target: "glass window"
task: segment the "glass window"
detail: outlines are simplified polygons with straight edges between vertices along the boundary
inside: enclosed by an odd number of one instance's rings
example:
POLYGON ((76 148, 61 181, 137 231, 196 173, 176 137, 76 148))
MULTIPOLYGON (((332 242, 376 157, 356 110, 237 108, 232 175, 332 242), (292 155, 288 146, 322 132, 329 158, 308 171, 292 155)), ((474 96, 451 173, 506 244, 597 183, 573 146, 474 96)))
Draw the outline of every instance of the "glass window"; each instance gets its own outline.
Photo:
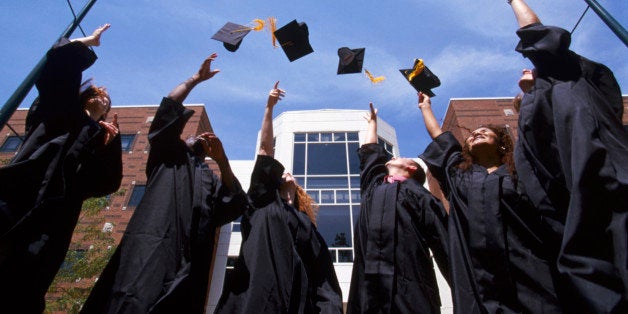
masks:
POLYGON ((336 250, 334 249, 329 249, 329 252, 331 256, 332 262, 335 263, 337 262, 336 254, 336 250))
POLYGON ((350 201, 350 195, 349 190, 337 190, 336 193, 336 202, 339 203, 349 203, 350 201))
POLYGON ((345 141, 346 139, 345 133, 344 132, 342 133, 335 133, 333 134, 334 138, 334 141, 345 141))
POLYGON ((361 199, 361 194, 359 190, 352 190, 351 193, 351 197, 352 203, 360 203, 361 199))
POLYGON ((315 203, 319 203, 320 202, 319 193, 316 189, 315 191, 306 191, 307 194, 312 198, 315 203))
POLYGON ((308 177, 307 182, 307 189, 328 188, 347 188, 348 181, 346 177, 308 177))
POLYGON ((294 142, 305 142, 306 134, 304 133, 295 133, 294 136, 294 142))
POLYGON ((305 173, 305 144, 294 144, 293 170, 293 174, 296 175, 304 175, 305 173))
POLYGON ((322 133, 320 134, 321 140, 321 142, 331 142, 332 140, 332 133, 322 133))
POLYGON ((318 142, 319 140, 319 133, 309 133, 307 134, 308 142, 318 142))
POLYGON ((358 176, 351 176, 350 178, 350 182, 351 188, 355 188, 359 189, 360 187, 360 177, 358 176))
POLYGON ((351 132, 347 133, 347 141, 359 141, 359 137, 357 132, 351 132))
POLYGON ((322 190, 321 193, 321 199, 320 203, 334 203, 334 191, 332 190, 322 190))
POLYGON ((121 141, 122 151, 130 151, 132 150, 132 146, 136 135, 134 134, 121 134, 121 141))
POLYGON ((352 205, 351 207, 352 209, 352 213, 353 225, 354 227, 357 223, 359 218, 360 209, 360 205, 352 205))
POLYGON ((341 263, 348 263, 353 262, 353 255, 352 250, 348 249, 340 249, 342 250, 338 250, 338 262, 341 263))
POLYGON ((232 222, 232 229, 231 227, 232 232, 241 232, 241 216, 232 222))
POLYGON ((136 207, 140 202, 145 192, 146 186, 144 185, 135 185, 132 192, 131 196, 127 205, 129 207, 136 207))
POLYGON ((351 247, 352 245, 350 214, 349 205, 320 205, 317 221, 317 228, 329 247, 351 247))
POLYGON ((348 154, 350 169, 350 174, 360 174, 360 162, 358 154, 359 143, 348 143, 348 154))
POLYGON ((21 144, 22 142, 21 138, 17 136, 8 136, 5 141, 0 148, 0 152, 16 152, 21 144))
POLYGON ((307 159, 307 174, 347 174, 346 147, 344 143, 326 143, 324 144, 311 144, 308 146, 307 159))

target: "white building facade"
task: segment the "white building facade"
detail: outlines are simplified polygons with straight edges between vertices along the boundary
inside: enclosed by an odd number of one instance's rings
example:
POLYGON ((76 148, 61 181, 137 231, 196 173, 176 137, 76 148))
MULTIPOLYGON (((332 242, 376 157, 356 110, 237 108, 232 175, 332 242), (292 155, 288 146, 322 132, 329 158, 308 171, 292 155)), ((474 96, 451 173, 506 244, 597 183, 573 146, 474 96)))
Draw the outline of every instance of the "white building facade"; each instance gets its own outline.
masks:
MULTIPOLYGON (((364 141, 368 125, 364 118, 366 110, 348 110, 324 109, 322 110, 296 111, 283 112, 273 120, 275 143, 275 158, 284 165, 287 172, 291 172, 305 190, 320 205, 317 221, 317 228, 328 245, 343 295, 343 302, 347 302, 354 256, 353 247, 354 226, 360 211, 359 164, 357 150, 364 141)), ((226 272, 231 271, 239 253, 240 245, 242 240, 239 221, 222 227, 216 253, 207 308, 207 313, 213 313, 221 294, 226 272)), ((391 156, 400 156, 395 129, 381 119, 378 119, 378 132, 379 142, 391 156)), ((232 169, 246 191, 248 187, 255 160, 231 161, 232 169)), ((451 312, 451 300, 449 288, 443 278, 439 275, 439 285, 443 307, 443 313, 451 312)), ((259 136, 256 151, 259 146, 259 136)))

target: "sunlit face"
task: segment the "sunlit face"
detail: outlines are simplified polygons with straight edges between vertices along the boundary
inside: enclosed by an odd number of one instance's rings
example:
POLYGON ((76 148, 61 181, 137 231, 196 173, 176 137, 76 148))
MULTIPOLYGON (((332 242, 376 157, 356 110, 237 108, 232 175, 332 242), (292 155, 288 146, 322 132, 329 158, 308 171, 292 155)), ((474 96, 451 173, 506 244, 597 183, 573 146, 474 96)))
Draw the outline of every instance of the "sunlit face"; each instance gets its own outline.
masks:
POLYGON ((527 69, 523 69, 521 78, 520 78, 518 83, 520 88, 524 93, 529 91, 533 88, 535 80, 535 71, 533 70, 527 69))
POLYGON ((483 145, 493 146, 497 146, 498 143, 497 134, 490 129, 485 127, 482 127, 475 130, 467 137, 466 142, 469 148, 469 152, 473 152, 473 148, 483 145))
POLYGON ((286 173, 282 175, 282 181, 279 187, 279 192, 282 198, 290 203, 294 200, 294 196, 296 191, 297 185, 298 184, 296 180, 292 175, 291 173, 286 173))
POLYGON ((388 175, 395 176, 393 175, 403 176, 409 178, 414 170, 416 170, 416 167, 408 158, 394 157, 389 161, 385 165, 388 171, 388 175))
POLYGON ((106 120, 110 107, 110 102, 106 97, 102 96, 95 96, 88 99, 85 105, 85 109, 90 117, 91 118, 96 121, 102 120, 106 120))

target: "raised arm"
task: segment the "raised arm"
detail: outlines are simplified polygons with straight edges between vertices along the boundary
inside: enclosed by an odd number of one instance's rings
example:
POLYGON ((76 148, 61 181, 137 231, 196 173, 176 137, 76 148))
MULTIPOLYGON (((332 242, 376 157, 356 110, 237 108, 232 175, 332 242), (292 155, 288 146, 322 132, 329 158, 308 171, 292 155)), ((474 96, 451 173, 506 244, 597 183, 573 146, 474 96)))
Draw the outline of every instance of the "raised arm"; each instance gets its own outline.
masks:
POLYGON ((211 78, 215 75, 221 71, 219 69, 211 70, 211 64, 217 57, 217 53, 214 53, 205 59, 197 73, 182 83, 177 86, 172 90, 168 96, 172 100, 179 103, 183 103, 183 102, 189 94, 192 89, 198 84, 211 78))
POLYGON ((101 36, 106 30, 110 28, 111 24, 105 24, 94 30, 94 31, 91 35, 86 37, 78 38, 72 40, 70 41, 75 42, 76 41, 81 42, 87 46, 96 46, 94 47, 100 46, 100 40, 101 36))
POLYGON ((275 84, 273 89, 269 92, 269 96, 267 102, 262 123, 261 131, 261 135, 260 146, 258 154, 266 156, 274 157, 273 142, 274 135, 272 122, 273 108, 277 103, 280 100, 285 96, 285 91, 278 88, 279 80, 275 84))
POLYGON ((370 112, 365 115, 364 118, 368 123, 368 127, 364 144, 370 144, 377 143, 378 138, 377 135, 377 109, 375 108, 374 107, 372 103, 369 104, 370 108, 370 112))
POLYGON ((421 110, 424 121, 426 128, 432 139, 434 139, 443 133, 443 132, 436 119, 431 108, 431 102, 430 97, 420 92, 418 94, 418 99, 419 103, 418 106, 421 110))
POLYGON ((235 177, 230 166, 229 161, 227 157, 222 144, 219 138, 215 134, 210 132, 207 132, 200 135, 203 140, 203 145, 205 149, 207 156, 211 157, 218 165, 220 170, 222 183, 231 191, 235 191, 235 177))
POLYGON ((520 28, 536 23, 541 23, 538 17, 532 9, 528 6, 524 0, 508 0, 512 8, 520 28))

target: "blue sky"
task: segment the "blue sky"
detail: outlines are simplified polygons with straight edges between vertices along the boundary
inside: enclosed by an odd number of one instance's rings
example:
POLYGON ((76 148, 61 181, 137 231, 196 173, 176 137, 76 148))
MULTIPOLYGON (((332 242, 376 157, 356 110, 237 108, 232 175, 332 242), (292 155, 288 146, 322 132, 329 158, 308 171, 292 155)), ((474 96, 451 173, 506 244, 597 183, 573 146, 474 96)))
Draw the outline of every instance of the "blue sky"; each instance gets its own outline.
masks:
MULTIPOLYGON (((380 117, 396 128, 401 154, 412 158, 420 153, 430 141, 416 105, 416 93, 397 70, 411 67, 414 58, 422 58, 427 66, 440 78, 442 85, 434 90, 437 95, 432 102, 437 119, 443 117, 450 98, 514 96, 518 90, 516 83, 522 69, 532 65, 515 52, 517 24, 506 0, 394 1, 298 1, 278 1, 108 0, 99 0, 81 24, 88 35, 99 25, 110 22, 112 26, 103 36, 102 45, 94 49, 99 57, 97 63, 85 72, 85 77, 94 77, 97 84, 108 86, 114 105, 157 104, 172 88, 195 72, 205 56, 217 51, 219 56, 213 67, 223 70, 216 77, 195 89, 185 103, 204 103, 215 131, 221 138, 230 159, 254 159, 255 143, 268 91, 278 79, 288 95, 275 109, 276 115, 283 111, 327 108, 350 109, 367 109, 370 101, 379 108, 380 117), (279 48, 273 49, 268 31, 250 33, 236 53, 229 52, 210 37, 228 21, 243 24, 271 16, 277 17, 279 27, 294 19, 308 24, 311 43, 315 52, 291 63, 279 48), (363 74, 337 75, 337 49, 343 46, 366 49, 364 67, 377 76, 387 76, 383 83, 374 86, 363 74)), ((1 59, 0 94, 3 104, 71 20, 72 16, 65 0, 26 0, 0 2, 0 53, 1 59)), ((571 49, 612 69, 624 93, 628 92, 628 49, 593 12, 589 10, 573 36, 571 49)), ((571 30, 586 7, 585 0, 529 0, 528 4, 535 10, 544 24, 555 25, 571 30)), ((628 29, 628 0, 598 0, 623 25, 628 29)), ((86 4, 86 0, 72 0, 76 13, 86 4)), ((21 107, 28 106, 37 94, 33 89, 21 107)), ((78 29, 72 37, 81 36, 78 29)))

